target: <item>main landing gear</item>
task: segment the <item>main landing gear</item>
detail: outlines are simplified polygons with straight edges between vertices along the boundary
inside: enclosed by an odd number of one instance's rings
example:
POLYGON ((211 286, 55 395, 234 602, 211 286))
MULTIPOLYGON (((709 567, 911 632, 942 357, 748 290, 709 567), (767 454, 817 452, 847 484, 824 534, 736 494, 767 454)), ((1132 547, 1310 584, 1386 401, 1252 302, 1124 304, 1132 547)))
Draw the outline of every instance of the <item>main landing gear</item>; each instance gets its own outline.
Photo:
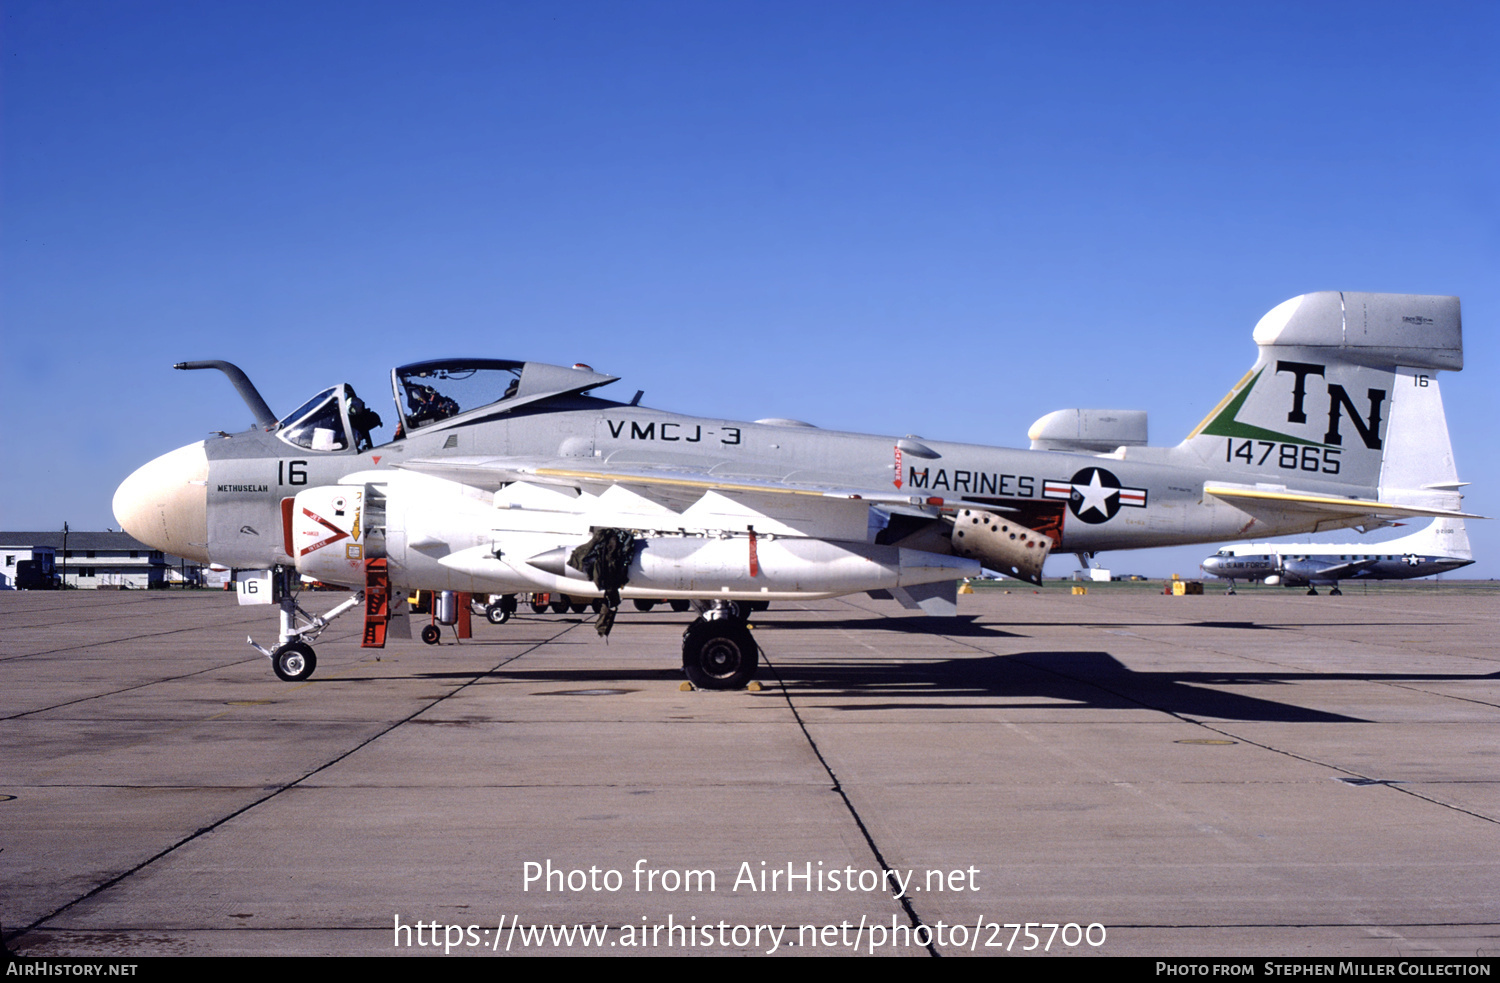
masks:
POLYGON ((516 594, 500 595, 498 600, 493 601, 485 607, 485 615, 490 624, 499 625, 506 623, 515 612, 518 605, 516 594))
POLYGON ((685 630, 683 637, 683 670, 693 685, 701 689, 727 690, 742 689, 753 679, 758 668, 759 650, 746 623, 751 606, 743 602, 726 602, 706 611, 685 630))
POLYGON ((290 682, 298 682, 308 679, 316 669, 316 656, 310 644, 324 631, 333 620, 352 608, 363 603, 365 595, 363 591, 358 592, 323 615, 311 615, 298 605, 291 589, 297 576, 296 572, 287 568, 277 568, 274 573, 276 594, 279 598, 280 616, 280 629, 277 647, 271 651, 247 638, 249 644, 271 660, 273 670, 279 679, 290 682))

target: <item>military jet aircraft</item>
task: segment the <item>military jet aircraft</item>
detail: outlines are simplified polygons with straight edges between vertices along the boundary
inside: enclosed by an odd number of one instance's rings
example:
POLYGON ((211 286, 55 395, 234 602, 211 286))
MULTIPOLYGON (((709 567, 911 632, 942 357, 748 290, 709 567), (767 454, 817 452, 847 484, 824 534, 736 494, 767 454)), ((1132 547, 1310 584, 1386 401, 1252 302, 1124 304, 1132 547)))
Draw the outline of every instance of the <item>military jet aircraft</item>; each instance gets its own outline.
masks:
POLYGON ((1462 369, 1460 304, 1451 297, 1322 292, 1295 297, 1271 310, 1254 328, 1258 361, 1183 442, 1173 447, 1148 447, 1144 412, 1065 410, 1038 419, 1027 450, 829 431, 794 420, 733 421, 664 412, 594 394, 618 380, 589 368, 481 358, 422 361, 392 370, 397 439, 370 447, 370 412, 345 383, 326 388, 278 420, 240 370, 225 362, 182 363, 178 369, 222 368, 255 414, 256 426, 184 446, 143 466, 119 485, 113 509, 124 530, 157 549, 238 568, 274 570, 282 617, 279 643, 267 653, 278 677, 303 680, 315 669, 312 642, 332 617, 365 601, 366 644, 381 644, 393 590, 421 588, 509 595, 530 590, 604 599, 693 599, 703 613, 684 633, 683 669, 699 687, 739 688, 755 675, 759 650, 737 612, 747 603, 881 591, 927 613, 954 613, 957 581, 990 570, 1037 583, 1052 548, 1083 553, 1379 525, 1414 516, 1462 517, 1436 372, 1462 369), (296 573, 363 591, 324 615, 308 615, 291 595, 296 573))
POLYGON ((1308 588, 1307 594, 1316 595, 1318 585, 1331 587, 1329 594, 1340 595, 1340 580, 1396 580, 1426 577, 1470 565, 1474 560, 1462 519, 1439 518, 1418 532, 1393 540, 1360 544, 1286 543, 1237 544, 1223 548, 1200 564, 1205 573, 1229 581, 1228 593, 1233 594, 1236 580, 1308 588))

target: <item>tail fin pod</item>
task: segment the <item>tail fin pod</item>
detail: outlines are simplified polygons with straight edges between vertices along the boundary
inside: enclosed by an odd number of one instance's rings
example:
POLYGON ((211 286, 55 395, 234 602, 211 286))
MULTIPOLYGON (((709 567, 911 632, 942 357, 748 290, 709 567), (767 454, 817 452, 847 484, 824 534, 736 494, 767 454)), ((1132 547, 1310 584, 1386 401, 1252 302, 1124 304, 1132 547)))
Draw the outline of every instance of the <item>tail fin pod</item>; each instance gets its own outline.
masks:
POLYGON ((1262 347, 1287 346, 1318 350, 1329 359, 1350 361, 1375 367, 1406 365, 1434 370, 1460 371, 1463 366, 1460 308, 1458 297, 1326 291, 1303 295, 1285 302, 1268 312, 1254 328, 1253 339, 1262 347))
MULTIPOLYGON (((1412 456, 1413 438, 1438 422, 1444 446, 1448 440, 1432 372, 1463 368, 1459 299, 1434 296, 1322 292, 1293 297, 1266 314, 1253 330, 1260 354, 1254 367, 1189 436, 1183 446, 1232 480, 1302 486, 1336 486, 1370 496, 1389 491, 1429 497, 1442 490, 1424 486, 1456 480, 1432 472, 1443 468, 1428 455, 1412 456), (1431 391, 1407 398, 1402 386, 1431 391)), ((1446 494, 1456 503, 1456 489, 1446 494)))

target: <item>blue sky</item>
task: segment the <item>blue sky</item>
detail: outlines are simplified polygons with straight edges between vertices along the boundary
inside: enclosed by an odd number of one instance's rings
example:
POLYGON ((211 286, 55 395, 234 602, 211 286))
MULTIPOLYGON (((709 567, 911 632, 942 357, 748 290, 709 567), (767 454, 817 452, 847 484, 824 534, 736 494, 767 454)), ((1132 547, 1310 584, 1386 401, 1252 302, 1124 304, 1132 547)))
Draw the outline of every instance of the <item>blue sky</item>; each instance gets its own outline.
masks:
MULTIPOLYGON (((244 367, 278 413, 335 380, 354 383, 374 406, 392 364, 453 353, 593 364, 662 409, 739 418, 789 416, 844 429, 1020 446, 1033 419, 1070 406, 1148 409, 1154 443, 1176 443, 1253 363, 1252 325, 1281 299, 1320 289, 1455 294, 1464 300, 1466 371, 1442 379, 1468 509, 1500 516, 1493 429, 1500 305, 1500 7, 1492 3, 1206 4, 633 2, 629 3, 6 2, 0 39, 0 362, 8 379, 0 528, 106 527, 113 487, 140 462, 249 417, 220 375, 171 371, 174 361, 224 357, 244 367)), ((1207 550, 1199 547, 1105 558, 1116 569, 1188 573, 1207 550)), ((1477 576, 1500 577, 1500 530, 1472 523, 1477 576)))

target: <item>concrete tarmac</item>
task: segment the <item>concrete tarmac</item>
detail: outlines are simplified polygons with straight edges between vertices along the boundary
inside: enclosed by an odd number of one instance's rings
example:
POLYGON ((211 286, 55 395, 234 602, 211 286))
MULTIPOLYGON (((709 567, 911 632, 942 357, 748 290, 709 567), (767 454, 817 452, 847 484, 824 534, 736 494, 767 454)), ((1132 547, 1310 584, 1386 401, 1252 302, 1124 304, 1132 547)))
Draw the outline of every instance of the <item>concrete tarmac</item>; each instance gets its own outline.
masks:
MULTIPOLYGON (((607 644, 584 616, 519 616, 501 627, 476 619, 473 640, 360 649, 357 620, 337 620, 317 644, 318 671, 307 683, 283 684, 243 639, 274 640, 275 612, 214 593, 0 593, 0 918, 8 947, 21 955, 153 955, 837 954, 1012 954, 1174 956, 1495 956, 1500 941, 1500 591, 1431 582, 1329 598, 1276 588, 1192 597, 1163 597, 1153 589, 1101 584, 1076 597, 1063 585, 963 595, 958 620, 925 619, 865 596, 780 606, 754 620, 765 658, 759 692, 682 692, 679 644, 688 615, 624 610, 607 644)), ((307 608, 330 608, 342 595, 303 594, 307 608)))

